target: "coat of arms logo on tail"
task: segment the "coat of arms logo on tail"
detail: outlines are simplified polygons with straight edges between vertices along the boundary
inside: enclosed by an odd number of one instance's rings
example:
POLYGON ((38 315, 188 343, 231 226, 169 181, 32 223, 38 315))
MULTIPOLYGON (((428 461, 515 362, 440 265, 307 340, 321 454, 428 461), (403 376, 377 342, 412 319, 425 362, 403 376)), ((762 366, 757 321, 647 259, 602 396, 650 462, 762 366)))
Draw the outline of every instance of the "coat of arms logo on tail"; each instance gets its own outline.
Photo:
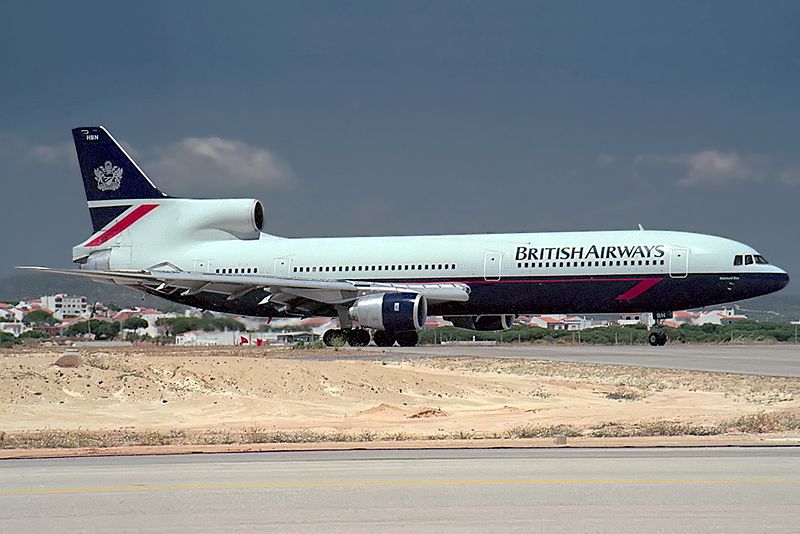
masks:
POLYGON ((117 191, 121 185, 123 170, 121 167, 112 164, 110 161, 106 161, 103 165, 94 169, 94 175, 97 182, 97 186, 100 191, 117 191))

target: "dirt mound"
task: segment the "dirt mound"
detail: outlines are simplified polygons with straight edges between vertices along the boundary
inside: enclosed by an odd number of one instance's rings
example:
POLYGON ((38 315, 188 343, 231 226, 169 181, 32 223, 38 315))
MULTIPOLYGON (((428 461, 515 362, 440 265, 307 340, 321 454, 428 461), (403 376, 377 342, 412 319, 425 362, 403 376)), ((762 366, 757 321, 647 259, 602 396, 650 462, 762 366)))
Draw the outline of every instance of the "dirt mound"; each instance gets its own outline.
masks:
POLYGON ((81 358, 79 354, 73 354, 69 353, 62 356, 55 361, 54 365, 61 368, 77 368, 83 363, 81 358))
POLYGON ((399 408, 385 403, 381 403, 381 404, 365 410, 361 411, 359 415, 367 415, 374 416, 378 415, 391 416, 402 414, 402 410, 399 408))

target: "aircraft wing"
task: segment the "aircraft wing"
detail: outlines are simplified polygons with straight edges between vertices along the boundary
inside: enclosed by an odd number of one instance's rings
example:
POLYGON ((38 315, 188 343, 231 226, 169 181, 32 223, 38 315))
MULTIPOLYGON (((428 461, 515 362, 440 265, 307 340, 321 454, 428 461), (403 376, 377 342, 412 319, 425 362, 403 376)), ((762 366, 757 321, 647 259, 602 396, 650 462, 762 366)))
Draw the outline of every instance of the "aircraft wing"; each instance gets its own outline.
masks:
POLYGON ((227 295, 227 300, 235 300, 255 290, 263 290, 269 293, 262 301, 263 305, 271 302, 280 303, 288 308, 296 307, 305 313, 314 308, 313 303, 329 305, 349 304, 361 296, 372 293, 405 292, 421 293, 431 302, 465 302, 469 300, 469 288, 466 284, 452 283, 390 283, 331 279, 326 280, 269 276, 254 274, 218 274, 154 268, 142 271, 105 271, 70 269, 58 269, 42 267, 19 267, 19 269, 88 278, 97 281, 132 286, 144 286, 157 292, 187 296, 206 292, 227 295), (302 301, 309 301, 304 306, 302 301))

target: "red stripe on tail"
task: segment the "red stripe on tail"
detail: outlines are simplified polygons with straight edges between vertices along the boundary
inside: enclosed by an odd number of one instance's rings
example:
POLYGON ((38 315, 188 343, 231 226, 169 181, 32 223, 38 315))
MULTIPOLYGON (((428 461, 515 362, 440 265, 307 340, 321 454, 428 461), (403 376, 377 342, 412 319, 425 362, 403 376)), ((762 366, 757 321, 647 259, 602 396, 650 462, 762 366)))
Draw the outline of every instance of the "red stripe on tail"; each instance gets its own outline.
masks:
POLYGON ((94 247, 103 244, 112 239, 127 229, 140 219, 157 207, 159 204, 143 204, 138 206, 108 229, 100 233, 95 237, 83 246, 94 247))

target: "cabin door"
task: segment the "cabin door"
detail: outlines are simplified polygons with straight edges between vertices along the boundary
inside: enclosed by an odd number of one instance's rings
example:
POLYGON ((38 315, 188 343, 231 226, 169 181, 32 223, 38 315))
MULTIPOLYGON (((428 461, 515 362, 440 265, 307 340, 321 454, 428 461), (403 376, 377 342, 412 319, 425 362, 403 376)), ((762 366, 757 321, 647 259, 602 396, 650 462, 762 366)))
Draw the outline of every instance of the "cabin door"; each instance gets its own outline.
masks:
POLYGON ((275 276, 284 277, 288 277, 290 273, 291 258, 276 258, 274 265, 274 272, 275 276))
POLYGON ((211 260, 207 259, 202 260, 194 260, 194 271, 202 273, 211 273, 211 260))
POLYGON ((685 278, 688 274, 688 264, 689 250, 686 248, 672 248, 670 253, 669 272, 671 278, 685 278))
POLYGON ((489 252, 485 254, 484 267, 484 279, 488 281, 495 281, 501 279, 501 262, 502 254, 495 252, 489 252))

